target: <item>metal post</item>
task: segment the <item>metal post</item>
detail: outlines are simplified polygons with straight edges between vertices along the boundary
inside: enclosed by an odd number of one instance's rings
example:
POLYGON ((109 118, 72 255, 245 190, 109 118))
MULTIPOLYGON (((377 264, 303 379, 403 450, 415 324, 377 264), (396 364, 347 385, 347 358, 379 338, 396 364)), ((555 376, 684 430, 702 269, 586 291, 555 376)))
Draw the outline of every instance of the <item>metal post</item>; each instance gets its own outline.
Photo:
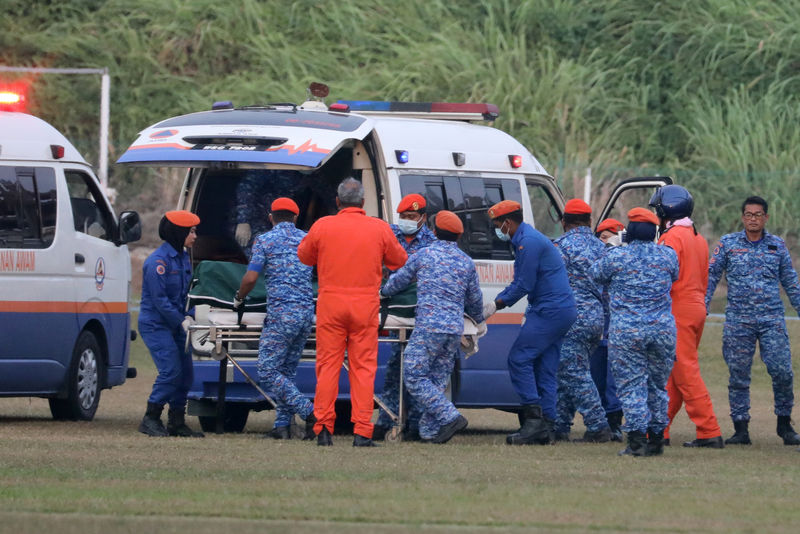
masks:
POLYGON ((98 172, 100 181, 105 193, 108 194, 108 139, 109 127, 110 105, 110 78, 107 68, 101 77, 101 97, 100 114, 99 155, 98 172))
POLYGON ((104 192, 108 192, 108 137, 110 106, 110 77, 108 73, 108 68, 48 68, 4 66, 0 64, 0 72, 9 72, 43 74, 88 75, 101 75, 100 133, 100 141, 98 163, 98 175, 104 192))
POLYGON ((587 204, 591 204, 591 197, 592 177, 591 168, 587 168, 585 180, 584 185, 584 200, 587 204))
POLYGON ((227 354, 226 357, 221 359, 219 363, 220 367, 219 368, 218 397, 216 409, 216 425, 215 434, 224 434, 225 408, 226 387, 227 379, 227 354))

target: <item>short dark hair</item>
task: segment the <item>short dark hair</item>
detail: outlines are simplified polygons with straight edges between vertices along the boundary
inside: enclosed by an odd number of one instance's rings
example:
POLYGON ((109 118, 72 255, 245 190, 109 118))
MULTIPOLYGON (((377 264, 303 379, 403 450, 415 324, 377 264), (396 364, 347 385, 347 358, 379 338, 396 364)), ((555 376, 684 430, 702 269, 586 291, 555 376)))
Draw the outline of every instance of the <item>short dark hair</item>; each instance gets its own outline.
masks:
POLYGON ((521 210, 517 210, 500 216, 494 219, 503 222, 506 220, 510 220, 518 224, 523 222, 523 215, 521 210))
POLYGON ((743 203, 741 207, 742 214, 745 210, 745 206, 749 204, 752 205, 760 205, 763 209, 764 213, 767 214, 768 212, 768 204, 766 200, 759 196, 749 196, 743 203))
POLYGON ((284 210, 279 210, 275 211, 272 211, 271 214, 274 224, 277 224, 283 222, 292 222, 295 215, 292 211, 284 210))
POLYGON ((563 216, 563 220, 566 225, 577 226, 590 226, 591 220, 591 214, 577 214, 565 213, 563 216))
POLYGON ((440 240, 453 242, 457 241, 461 234, 459 234, 436 227, 435 230, 436 237, 440 240))

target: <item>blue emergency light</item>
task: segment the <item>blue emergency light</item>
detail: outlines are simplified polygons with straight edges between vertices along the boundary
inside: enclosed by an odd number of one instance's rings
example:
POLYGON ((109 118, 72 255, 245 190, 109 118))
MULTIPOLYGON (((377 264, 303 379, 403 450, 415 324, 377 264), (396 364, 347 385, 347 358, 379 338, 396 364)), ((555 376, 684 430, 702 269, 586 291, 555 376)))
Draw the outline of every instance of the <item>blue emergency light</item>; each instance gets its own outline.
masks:
POLYGON ((398 163, 405 164, 407 163, 409 159, 409 155, 407 150, 395 150, 396 160, 397 158, 398 163))

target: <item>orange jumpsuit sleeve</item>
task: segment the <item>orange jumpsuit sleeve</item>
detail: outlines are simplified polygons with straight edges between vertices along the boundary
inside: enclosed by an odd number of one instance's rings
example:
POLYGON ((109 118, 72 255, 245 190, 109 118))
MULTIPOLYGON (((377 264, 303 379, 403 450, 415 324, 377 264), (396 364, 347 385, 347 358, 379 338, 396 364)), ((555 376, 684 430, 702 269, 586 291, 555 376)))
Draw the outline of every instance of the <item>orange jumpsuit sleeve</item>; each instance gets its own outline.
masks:
POLYGON ((406 263, 408 256, 406 252, 400 244, 390 227, 386 225, 383 237, 384 249, 383 261, 387 268, 392 271, 395 271, 399 269, 406 263))
POLYGON ((304 265, 315 266, 318 260, 319 242, 317 229, 312 225, 307 234, 301 241, 297 249, 297 254, 299 259, 304 265))

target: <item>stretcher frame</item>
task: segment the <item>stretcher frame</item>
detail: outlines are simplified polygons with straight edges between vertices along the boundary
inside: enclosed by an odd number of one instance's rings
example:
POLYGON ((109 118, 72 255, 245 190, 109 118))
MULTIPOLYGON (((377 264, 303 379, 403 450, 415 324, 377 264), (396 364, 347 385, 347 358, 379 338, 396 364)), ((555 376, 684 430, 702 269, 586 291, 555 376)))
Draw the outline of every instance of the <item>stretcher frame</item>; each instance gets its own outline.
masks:
MULTIPOLYGON (((241 324, 191 324, 187 337, 187 350, 191 345, 190 337, 192 332, 208 332, 207 342, 211 342, 213 346, 211 358, 219 361, 218 393, 215 418, 215 434, 224 434, 225 402, 227 382, 227 366, 228 360, 273 408, 277 407, 276 403, 242 367, 236 359, 240 356, 251 356, 258 352, 251 349, 230 349, 230 343, 260 342, 263 325, 241 324)), ((404 354, 413 326, 384 326, 379 331, 378 342, 400 343, 400 364, 398 404, 398 414, 388 408, 377 393, 372 394, 374 402, 389 415, 394 425, 385 438, 391 441, 402 441, 402 432, 406 419, 406 411, 404 395, 404 354), (384 333, 397 333, 396 337, 389 335, 380 335, 384 333)), ((309 335, 308 340, 316 342, 316 324, 309 335)), ((341 366, 349 373, 347 354, 341 366)))

